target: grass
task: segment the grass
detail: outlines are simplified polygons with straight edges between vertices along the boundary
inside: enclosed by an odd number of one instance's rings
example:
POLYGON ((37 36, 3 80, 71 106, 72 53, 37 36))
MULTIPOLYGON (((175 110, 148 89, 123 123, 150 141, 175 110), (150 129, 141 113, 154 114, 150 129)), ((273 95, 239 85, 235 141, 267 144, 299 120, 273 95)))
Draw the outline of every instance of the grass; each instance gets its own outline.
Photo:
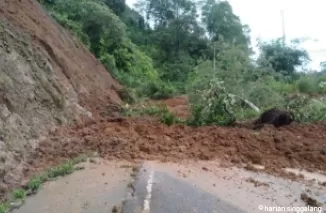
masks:
MULTIPOLYGON (((69 161, 57 166, 51 168, 40 174, 33 177, 28 181, 26 190, 25 190, 21 188, 14 189, 12 192, 12 197, 13 201, 21 200, 23 203, 27 195, 27 191, 31 191, 31 192, 35 193, 39 190, 43 183, 47 182, 48 181, 61 176, 65 176, 70 174, 77 170, 81 170, 79 169, 83 167, 76 167, 75 165, 80 164, 78 163, 86 162, 88 158, 96 156, 92 154, 83 154, 69 161)), ((8 203, 0 203, 0 213, 7 213, 9 208, 9 207, 8 203)))
POLYGON ((83 162, 86 162, 89 156, 87 154, 83 154, 71 160, 71 163, 75 165, 83 162))
POLYGON ((24 190, 20 188, 18 189, 13 190, 13 193, 12 193, 14 200, 25 200, 26 196, 26 194, 25 190, 24 190))
POLYGON ((70 162, 68 162, 56 167, 54 167, 48 170, 48 177, 52 179, 60 176, 65 176, 74 172, 75 168, 74 170, 74 165, 70 162))
POLYGON ((123 113, 125 116, 132 117, 141 117, 147 115, 159 118, 161 122, 162 123, 163 123, 170 126, 170 125, 180 123, 185 123, 185 121, 183 121, 179 118, 172 114, 168 109, 166 105, 158 106, 154 106, 146 106, 139 108, 131 108, 125 109, 123 113))
POLYGON ((0 213, 7 213, 8 209, 8 204, 4 203, 1 203, 0 206, 0 213))
POLYGON ((46 181, 44 180, 43 182, 42 180, 40 177, 35 177, 31 179, 28 183, 28 189, 32 191, 37 191, 40 187, 42 183, 46 181))

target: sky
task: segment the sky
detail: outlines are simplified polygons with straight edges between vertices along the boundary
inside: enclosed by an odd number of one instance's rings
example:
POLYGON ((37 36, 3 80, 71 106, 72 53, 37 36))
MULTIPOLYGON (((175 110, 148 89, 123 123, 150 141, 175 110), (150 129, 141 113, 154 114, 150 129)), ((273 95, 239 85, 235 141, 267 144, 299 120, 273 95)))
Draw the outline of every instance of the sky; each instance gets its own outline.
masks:
MULTIPOLYGON (((240 17, 242 23, 248 25, 251 30, 252 45, 255 46, 257 37, 265 41, 277 38, 283 36, 281 12, 283 9, 284 19, 284 26, 286 38, 286 41, 296 38, 312 38, 300 45, 307 50, 312 61, 309 65, 309 68, 314 69, 319 69, 319 63, 326 60, 326 27, 324 27, 323 23, 326 17, 325 9, 326 5, 326 0, 257 0, 228 0, 231 5, 232 5, 234 13, 240 17)), ((127 4, 132 7, 136 0, 126 0, 127 4)))

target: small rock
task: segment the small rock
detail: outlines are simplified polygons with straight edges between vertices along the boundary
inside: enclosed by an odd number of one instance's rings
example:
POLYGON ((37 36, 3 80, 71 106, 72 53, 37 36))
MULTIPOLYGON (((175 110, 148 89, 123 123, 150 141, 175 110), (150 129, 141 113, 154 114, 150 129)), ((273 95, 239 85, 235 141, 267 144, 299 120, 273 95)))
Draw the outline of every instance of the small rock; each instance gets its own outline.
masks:
POLYGON ((210 170, 206 167, 202 167, 202 170, 207 171, 208 171, 210 170))
POLYGON ((301 200, 302 200, 309 206, 319 207, 323 205, 316 200, 316 199, 309 197, 306 193, 302 193, 301 196, 301 200))
POLYGON ((90 164, 91 163, 98 164, 98 163, 95 159, 91 158, 92 159, 89 159, 90 164))

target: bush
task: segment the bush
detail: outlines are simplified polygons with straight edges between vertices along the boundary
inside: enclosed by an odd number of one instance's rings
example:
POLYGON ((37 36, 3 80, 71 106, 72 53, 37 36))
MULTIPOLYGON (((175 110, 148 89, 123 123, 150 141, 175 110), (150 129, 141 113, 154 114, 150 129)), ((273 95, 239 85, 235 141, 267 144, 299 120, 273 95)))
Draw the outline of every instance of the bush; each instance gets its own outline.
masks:
POLYGON ((72 164, 70 163, 66 163, 64 164, 63 164, 59 166, 51 168, 48 172, 48 177, 51 178, 55 178, 59 176, 64 176, 70 174, 74 171, 74 168, 72 164))
POLYGON ((33 191, 37 191, 40 187, 42 183, 42 182, 41 178, 37 177, 33 178, 28 182, 28 189, 32 190, 33 191))
POLYGON ((13 192, 13 198, 16 199, 24 200, 26 196, 26 192, 22 189, 15 189, 13 192))
POLYGON ((176 117, 168 111, 164 111, 161 117, 161 122, 169 126, 176 123, 177 121, 176 117))
POLYGON ((191 104, 191 108, 192 116, 187 124, 196 126, 214 124, 223 126, 232 124, 236 119, 234 113, 234 105, 235 101, 234 98, 227 93, 223 84, 224 83, 216 79, 212 79, 206 90, 199 91, 197 90, 193 91, 189 98, 191 104))
POLYGON ((315 93, 318 91, 317 84, 317 83, 314 79, 306 77, 302 77, 302 78, 298 80, 297 84, 298 90, 302 93, 310 94, 315 93))
POLYGON ((308 123, 309 122, 317 122, 326 121, 326 101, 325 99, 321 99, 319 100, 310 98, 307 96, 303 95, 299 95, 299 96, 293 98, 287 102, 287 109, 288 109, 294 113, 296 122, 308 123))
POLYGON ((8 204, 2 203, 0 203, 0 213, 7 213, 8 211, 8 204))
POLYGON ((318 92, 322 94, 326 94, 326 76, 323 76, 319 78, 318 81, 318 92))
POLYGON ((164 99, 172 97, 175 92, 175 90, 173 86, 171 84, 167 83, 159 82, 161 83, 151 82, 147 84, 146 85, 143 89, 142 93, 146 96, 156 100, 160 99, 164 99))
MULTIPOLYGON (((106 67, 118 81, 130 88, 136 89, 138 96, 149 95, 149 97, 157 98, 168 97, 173 93, 173 87, 164 85, 159 76, 157 70, 154 68, 152 59, 143 52, 136 45, 132 43, 128 36, 126 25, 113 13, 111 9, 99 1, 81 0, 56 0, 53 5, 46 7, 50 10, 50 14, 63 26, 74 32, 90 50, 106 67), (151 84, 156 85, 156 92, 146 91, 146 84, 151 84)), ((129 94, 129 97, 125 97, 128 102, 134 99, 129 94)))
POLYGON ((265 107, 275 106, 275 107, 284 105, 284 97, 279 93, 275 91, 267 85, 263 83, 252 83, 247 85, 246 89, 245 98, 246 98, 256 104, 261 108, 267 108, 265 107))

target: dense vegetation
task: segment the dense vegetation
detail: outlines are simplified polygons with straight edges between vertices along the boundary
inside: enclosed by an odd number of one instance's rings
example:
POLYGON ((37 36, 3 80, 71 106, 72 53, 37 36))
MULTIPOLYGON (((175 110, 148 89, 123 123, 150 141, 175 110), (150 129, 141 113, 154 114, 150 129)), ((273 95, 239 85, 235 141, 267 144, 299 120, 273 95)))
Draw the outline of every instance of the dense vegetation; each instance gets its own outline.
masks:
POLYGON ((195 125, 201 125, 213 123, 226 125, 234 121, 249 118, 257 114, 257 107, 261 110, 274 106, 286 107, 296 112, 297 119, 301 121, 316 121, 325 120, 326 107, 322 96, 326 91, 326 71, 310 74, 298 73, 297 68, 306 64, 309 60, 309 56, 305 50, 299 48, 297 40, 289 44, 285 43, 280 39, 259 43, 260 54, 257 60, 252 59, 253 54, 250 42, 250 30, 248 26, 242 24, 240 18, 234 14, 231 6, 227 1, 209 0, 138 0, 135 11, 127 6, 124 0, 39 0, 59 23, 69 29, 85 43, 94 54, 126 88, 121 94, 129 103, 142 97, 157 98, 164 98, 179 94, 187 93, 192 104, 193 116, 189 123, 195 125))

